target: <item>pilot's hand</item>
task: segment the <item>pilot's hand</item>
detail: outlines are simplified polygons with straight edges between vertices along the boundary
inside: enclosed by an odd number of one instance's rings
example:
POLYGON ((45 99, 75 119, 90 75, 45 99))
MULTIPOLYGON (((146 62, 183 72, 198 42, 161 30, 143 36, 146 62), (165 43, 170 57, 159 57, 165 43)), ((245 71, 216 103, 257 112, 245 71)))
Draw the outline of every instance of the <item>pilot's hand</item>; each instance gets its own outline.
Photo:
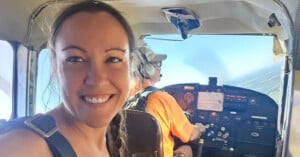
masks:
POLYGON ((199 129, 200 135, 199 136, 203 134, 206 130, 206 126, 205 126, 201 123, 195 123, 194 125, 199 129))
POLYGON ((202 123, 195 123, 194 126, 194 128, 190 137, 190 141, 196 140, 197 139, 205 132, 206 128, 202 123))

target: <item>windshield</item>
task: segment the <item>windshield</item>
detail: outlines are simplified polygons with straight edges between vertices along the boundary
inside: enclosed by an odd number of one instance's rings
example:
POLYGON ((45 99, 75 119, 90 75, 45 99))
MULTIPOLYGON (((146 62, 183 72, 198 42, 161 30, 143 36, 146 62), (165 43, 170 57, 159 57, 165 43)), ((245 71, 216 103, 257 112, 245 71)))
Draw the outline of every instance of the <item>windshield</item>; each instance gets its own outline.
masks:
MULTIPOLYGON (((152 50, 157 53, 167 54, 167 59, 163 61, 161 70, 162 76, 161 81, 154 86, 161 87, 173 84, 182 83, 193 83, 208 84, 209 77, 217 77, 218 81, 218 85, 230 85, 249 89, 263 93, 269 96, 278 104, 280 104, 280 83, 283 60, 273 55, 273 36, 256 36, 234 35, 194 35, 185 40, 181 40, 181 35, 153 35, 145 37, 145 41, 152 50)), ((37 104, 36 108, 37 112, 45 112, 55 107, 60 101, 59 96, 59 92, 56 86, 55 81, 49 84, 51 75, 50 52, 46 49, 40 53, 39 58, 37 92, 37 104)))
POLYGON ((159 88, 167 85, 181 83, 194 83, 207 84, 209 77, 217 77, 218 81, 218 85, 230 85, 254 90, 268 95, 278 103, 280 99, 280 83, 281 71, 283 62, 283 58, 277 58, 273 53, 273 36, 238 35, 193 35, 185 40, 181 40, 181 35, 152 35, 150 36, 146 36, 145 41, 152 50, 156 53, 160 53, 167 54, 167 59, 163 62, 162 71, 162 77, 160 82, 156 84, 159 88))

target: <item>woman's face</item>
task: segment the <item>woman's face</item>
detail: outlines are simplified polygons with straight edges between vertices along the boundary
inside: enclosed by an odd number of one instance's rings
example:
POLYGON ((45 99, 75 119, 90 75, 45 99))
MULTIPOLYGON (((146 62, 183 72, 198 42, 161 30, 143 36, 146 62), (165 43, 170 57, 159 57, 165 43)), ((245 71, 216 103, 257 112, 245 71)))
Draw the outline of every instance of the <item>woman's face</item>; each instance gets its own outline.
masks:
POLYGON ((55 62, 55 67, 62 96, 63 104, 72 117, 89 125, 95 127, 100 127, 108 124, 124 103, 127 97, 129 88, 129 43, 127 35, 121 24, 112 16, 106 12, 92 13, 81 12, 72 16, 64 22, 61 29, 58 34, 55 44, 55 51, 56 55, 55 62))

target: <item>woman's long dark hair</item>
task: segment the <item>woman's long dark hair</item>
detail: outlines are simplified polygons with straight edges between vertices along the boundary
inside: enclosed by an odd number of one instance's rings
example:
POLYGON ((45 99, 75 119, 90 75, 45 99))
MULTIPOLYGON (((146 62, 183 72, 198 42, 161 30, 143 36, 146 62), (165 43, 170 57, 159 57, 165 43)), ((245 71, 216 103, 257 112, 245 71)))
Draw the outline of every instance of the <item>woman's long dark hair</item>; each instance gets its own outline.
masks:
MULTIPOLYGON (((57 17, 54 22, 51 28, 50 37, 49 42, 48 40, 48 45, 51 50, 52 54, 52 60, 56 59, 56 55, 54 49, 57 36, 65 20, 77 13, 82 12, 96 13, 99 12, 106 12, 110 14, 120 22, 124 29, 127 34, 128 39, 129 43, 130 52, 133 52, 135 45, 134 36, 130 26, 123 16, 115 9, 109 5, 103 2, 95 0, 91 0, 87 1, 83 1, 72 5, 63 10, 57 17)), ((109 127, 107 135, 109 143, 109 151, 113 157, 121 157, 126 156, 126 145, 125 141, 126 141, 125 127, 124 114, 120 111, 113 119, 109 127)))

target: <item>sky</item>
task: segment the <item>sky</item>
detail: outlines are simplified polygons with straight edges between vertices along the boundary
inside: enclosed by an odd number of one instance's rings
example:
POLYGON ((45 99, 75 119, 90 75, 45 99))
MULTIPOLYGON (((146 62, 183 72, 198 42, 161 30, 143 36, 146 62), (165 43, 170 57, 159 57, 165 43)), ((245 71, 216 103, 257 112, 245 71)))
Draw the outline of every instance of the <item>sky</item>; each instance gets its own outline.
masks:
MULTIPOLYGON (((163 63, 162 72, 163 76, 157 86, 161 87, 170 84, 189 81, 192 82, 207 83, 208 79, 208 76, 214 76, 218 77, 219 85, 231 80, 253 72, 264 67, 274 64, 274 61, 272 51, 272 45, 273 39, 269 36, 257 37, 259 36, 217 36, 205 35, 203 36, 193 36, 182 42, 178 42, 153 39, 146 39, 148 46, 156 53, 161 53, 169 55, 163 63)), ((174 39, 174 36, 167 36, 164 38, 174 39)), ((155 36, 151 38, 156 38, 155 36)))

